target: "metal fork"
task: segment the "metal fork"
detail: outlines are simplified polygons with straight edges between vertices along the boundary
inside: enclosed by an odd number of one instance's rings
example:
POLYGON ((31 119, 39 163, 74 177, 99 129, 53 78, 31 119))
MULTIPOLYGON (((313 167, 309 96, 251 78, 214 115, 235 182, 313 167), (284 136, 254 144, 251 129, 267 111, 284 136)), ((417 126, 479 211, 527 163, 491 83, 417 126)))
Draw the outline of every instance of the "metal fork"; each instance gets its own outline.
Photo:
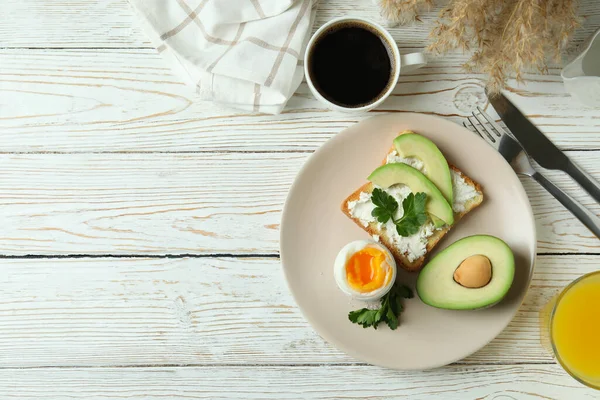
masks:
POLYGON ((508 161, 517 174, 525 175, 533 178, 562 204, 600 239, 600 218, 593 213, 576 200, 557 187, 540 173, 534 169, 527 154, 516 139, 515 139, 503 129, 487 114, 480 107, 476 107, 479 113, 473 112, 473 116, 467 119, 472 128, 471 129, 465 121, 463 125, 476 133, 491 145, 508 161))

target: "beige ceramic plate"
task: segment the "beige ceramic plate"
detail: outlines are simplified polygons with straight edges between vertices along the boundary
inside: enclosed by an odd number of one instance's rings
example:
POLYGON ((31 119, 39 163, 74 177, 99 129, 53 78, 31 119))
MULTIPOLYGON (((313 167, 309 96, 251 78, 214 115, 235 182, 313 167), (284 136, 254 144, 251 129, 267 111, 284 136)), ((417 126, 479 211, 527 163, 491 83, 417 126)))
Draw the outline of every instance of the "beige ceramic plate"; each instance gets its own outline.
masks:
MULTIPOLYGON (((369 363, 396 369, 426 369, 445 365, 466 357, 486 345, 506 327, 521 304, 532 275, 536 247, 535 224, 528 198, 519 180, 507 162, 488 144, 461 126, 437 117, 415 114, 390 114, 365 120, 336 135, 311 156, 298 175, 289 193, 283 213, 280 242, 282 263, 289 288, 305 317, 323 338, 354 357, 369 363), (378 166, 398 132, 410 129, 433 140, 450 161, 483 186, 485 202, 463 219, 438 246, 438 250, 463 237, 475 234, 487 234, 497 236, 507 242, 515 253, 516 263, 515 280, 506 298, 494 307, 475 311, 452 311, 433 308, 422 303, 417 297, 406 301, 400 327, 393 332, 384 325, 377 330, 365 329, 348 321, 347 312, 361 307, 361 303, 350 299, 337 288, 333 275, 333 264, 338 251, 349 241, 368 238, 367 234, 341 213, 340 205, 347 196, 366 181, 366 177, 378 166)), ((414 288, 417 275, 399 271, 398 279, 414 288)))

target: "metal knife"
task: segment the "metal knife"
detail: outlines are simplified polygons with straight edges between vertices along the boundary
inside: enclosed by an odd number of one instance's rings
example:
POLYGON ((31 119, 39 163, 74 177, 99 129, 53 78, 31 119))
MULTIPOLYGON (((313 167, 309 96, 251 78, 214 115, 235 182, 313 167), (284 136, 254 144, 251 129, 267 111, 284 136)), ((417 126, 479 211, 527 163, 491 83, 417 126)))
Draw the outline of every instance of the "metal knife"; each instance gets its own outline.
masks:
POLYGON ((591 176, 580 168, 561 151, 537 128, 525 117, 519 109, 515 106, 502 94, 488 96, 489 100, 498 114, 514 136, 518 140, 530 157, 531 157, 539 164, 546 169, 559 170, 568 174, 592 196, 596 201, 600 203, 600 184, 591 176))

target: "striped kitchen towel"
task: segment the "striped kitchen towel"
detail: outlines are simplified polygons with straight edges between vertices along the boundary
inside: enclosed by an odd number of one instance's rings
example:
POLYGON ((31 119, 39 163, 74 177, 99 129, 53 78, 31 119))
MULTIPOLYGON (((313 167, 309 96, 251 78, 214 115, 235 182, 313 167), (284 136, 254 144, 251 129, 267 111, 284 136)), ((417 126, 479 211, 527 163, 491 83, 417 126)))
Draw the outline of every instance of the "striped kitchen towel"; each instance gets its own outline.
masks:
POLYGON ((240 109, 275 114, 280 113, 288 100, 299 86, 303 76, 303 54, 311 32, 317 0, 129 0, 140 16, 145 29, 159 52, 170 64, 176 73, 197 91, 203 100, 209 100, 240 109))

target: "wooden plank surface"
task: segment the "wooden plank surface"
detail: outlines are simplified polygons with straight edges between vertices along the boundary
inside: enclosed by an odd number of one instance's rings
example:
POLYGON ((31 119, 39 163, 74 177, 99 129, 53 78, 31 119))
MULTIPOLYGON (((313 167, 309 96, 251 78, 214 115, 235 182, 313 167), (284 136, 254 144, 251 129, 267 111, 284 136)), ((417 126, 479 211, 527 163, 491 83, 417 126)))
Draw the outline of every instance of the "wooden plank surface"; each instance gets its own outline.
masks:
MULTIPOLYGON (((50 48, 81 47, 108 48, 152 47, 140 28, 137 18, 126 0, 104 0, 100 3, 81 0, 3 0, 3 6, 0 10, 0 47, 50 48)), ((314 29, 333 18, 344 15, 355 15, 381 21, 377 10, 371 0, 320 0, 314 29)), ((412 47, 423 47, 427 42, 427 36, 441 8, 441 4, 429 11, 424 11, 421 16, 422 23, 388 28, 395 39, 405 46, 412 47)), ((584 18, 584 24, 575 37, 576 44, 590 34, 600 21, 600 5, 594 0, 581 0, 580 13, 584 18)))
MULTIPOLYGON (((599 397, 563 372, 539 343, 538 312, 554 293, 581 274, 598 269, 599 242, 536 183, 522 179, 536 214, 540 254, 532 285, 519 312, 506 330, 484 349, 457 364, 433 371, 404 373, 363 365, 324 342, 302 317, 284 283, 278 253, 279 214, 290 184, 308 155, 335 134, 363 118, 326 111, 302 84, 282 116, 252 115, 202 102, 172 73, 147 40, 126 0, 87 1, 43 0, 3 0, 0 15, 0 289, 0 398, 38 399, 173 398, 299 398, 387 398, 586 399, 599 397)), ((595 176, 600 176, 600 125, 598 111, 581 106, 566 95, 555 64, 548 75, 528 74, 526 87, 510 82, 509 97, 546 133, 573 158, 595 176)), ((484 76, 461 71, 466 55, 455 53, 431 60, 426 68, 401 77, 398 87, 379 112, 425 112, 461 122, 476 105, 487 106, 482 91, 484 76)), ((315 27, 342 14, 378 19, 372 0, 321 0, 315 27)), ((390 29, 405 54, 424 47, 439 7, 423 14, 423 23, 390 29)), ((600 2, 583 0, 579 13, 585 18, 569 52, 600 25, 600 2)), ((547 174, 556 182, 599 215, 600 209, 576 184, 556 172, 547 174)))
POLYGON ((596 394, 567 375, 556 365, 483 366, 479 367, 455 366, 424 372, 401 372, 365 366, 268 367, 248 368, 221 366, 202 368, 160 367, 156 368, 48 369, 0 370, 0 391, 8 398, 17 398, 21 400, 33 400, 46 399, 50 389, 55 400, 78 399, 93 400, 122 398, 133 399, 298 399, 409 399, 413 400, 436 399, 485 399, 506 400, 521 399, 525 400, 542 399, 598 399, 596 394))
MULTIPOLYGON (((367 116, 353 116, 327 110, 313 98, 305 84, 301 86, 281 116, 253 115, 197 100, 195 94, 170 72, 167 65, 153 49, 99 50, 48 50, 0 49, 0 126, 3 136, 0 146, 0 152, 69 152, 232 151, 311 151, 317 148, 328 138, 367 116)), ((486 108, 487 101, 483 92, 483 76, 473 74, 467 75, 459 68, 466 59, 458 54, 431 61, 429 66, 410 75, 402 76, 392 95, 377 112, 422 112, 449 118, 460 124, 477 105, 486 108)), ((546 133, 561 147, 572 149, 600 149, 600 118, 596 110, 580 105, 565 93, 558 69, 552 69, 549 76, 527 75, 527 86, 514 85, 509 97, 546 133)))
MULTIPOLYGON (((287 289, 279 260, 275 258, 122 258, 0 259, 0 368, 58 366, 211 365, 305 365, 361 363, 331 346, 318 336, 304 319, 287 289)), ((538 258, 532 285, 517 315, 505 331, 489 345, 459 363, 474 364, 554 363, 553 359, 540 344, 539 310, 563 287, 578 276, 598 268, 598 256, 542 256, 538 258)))
POLYGON ((3 0, 0 10, 0 47, 46 48, 85 47, 152 47, 142 31, 133 11, 126 0, 104 0, 97 2, 82 0, 57 1, 51 0, 3 0))
MULTIPOLYGON (((38 254, 42 255, 63 254, 243 254, 277 254, 280 216, 288 189, 300 167, 310 154, 304 153, 228 153, 152 154, 0 154, 0 215, 3 227, 0 236, 0 254, 11 255, 38 254)), ((598 240, 587 229, 542 188, 528 178, 522 178, 537 219, 539 253, 587 252, 598 253, 598 240)), ((600 213, 600 207, 565 175, 553 172, 547 175, 596 213, 600 213)), ((570 156, 592 175, 600 176, 600 158, 597 152, 569 152, 570 156)))

